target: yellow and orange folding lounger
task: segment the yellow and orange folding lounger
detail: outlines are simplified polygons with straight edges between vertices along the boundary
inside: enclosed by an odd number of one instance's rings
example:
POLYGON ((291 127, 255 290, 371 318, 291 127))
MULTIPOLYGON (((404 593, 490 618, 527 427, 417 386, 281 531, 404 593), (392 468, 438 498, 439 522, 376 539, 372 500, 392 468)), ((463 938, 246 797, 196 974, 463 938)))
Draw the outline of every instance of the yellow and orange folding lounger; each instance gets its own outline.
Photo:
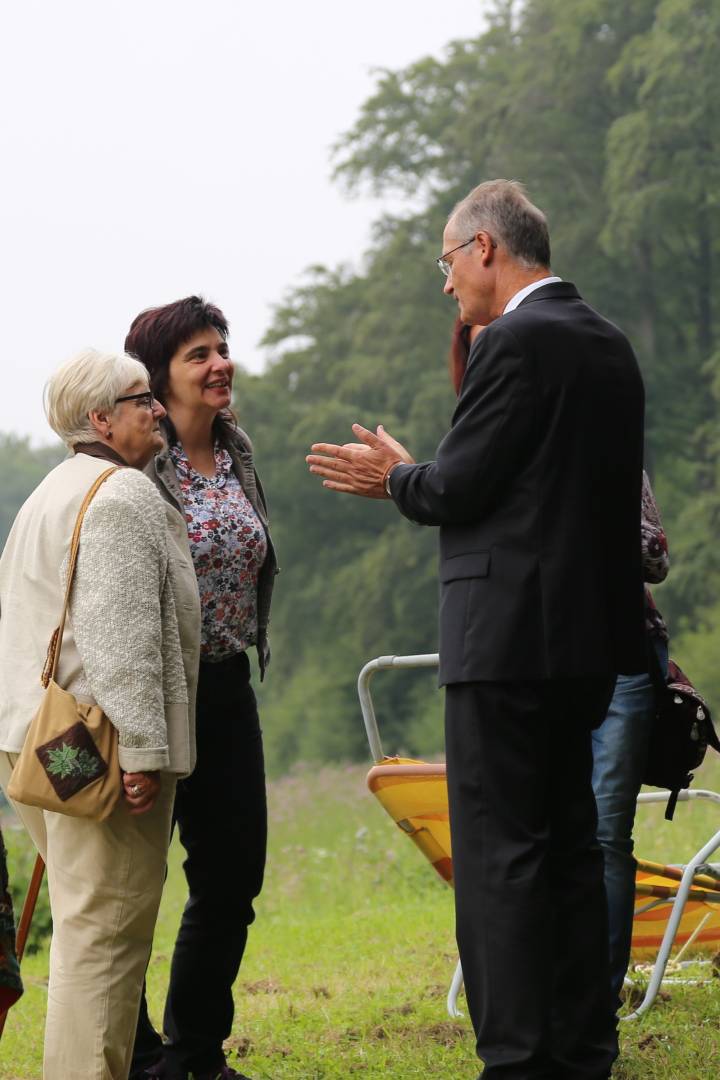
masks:
MULTIPOLYGON (((680 945, 683 954, 692 947, 717 948, 720 943, 720 871, 706 862, 720 846, 720 834, 718 830, 684 867, 664 866, 639 860, 636 884, 636 902, 632 947, 634 960, 656 957, 643 1002, 626 1019, 636 1019, 650 1008, 663 981, 673 944, 680 945)), ((384 656, 372 660, 363 667, 358 678, 358 692, 371 753, 375 763, 368 775, 368 787, 400 829, 409 836, 445 882, 452 885, 452 861, 445 765, 404 758, 384 756, 370 690, 370 681, 374 671, 401 668, 436 668, 438 663, 438 654, 422 654, 413 656, 384 656)), ((459 964, 446 999, 450 1016, 458 1016, 457 997, 462 984, 462 973, 459 964)), ((720 804, 720 794, 710 791, 695 790, 680 792, 679 802, 705 798, 720 804)), ((669 792, 651 791, 638 796, 638 804, 667 801, 669 792)), ((695 981, 673 977, 664 981, 695 981)), ((677 961, 673 968, 683 967, 677 961)))

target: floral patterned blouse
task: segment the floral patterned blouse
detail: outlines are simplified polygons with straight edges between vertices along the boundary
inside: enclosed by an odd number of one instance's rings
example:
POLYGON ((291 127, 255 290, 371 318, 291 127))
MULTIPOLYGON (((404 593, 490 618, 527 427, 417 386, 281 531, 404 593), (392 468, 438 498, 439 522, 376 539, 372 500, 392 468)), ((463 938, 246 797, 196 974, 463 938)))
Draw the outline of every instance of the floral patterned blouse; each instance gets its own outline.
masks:
MULTIPOLYGON (((647 474, 643 472, 641 527, 644 582, 655 583, 661 582, 666 578, 669 568, 669 557, 667 540, 663 529, 659 511, 650 484, 647 474)), ((668 641, 668 632, 664 620, 656 606, 649 589, 645 588, 645 606, 646 626, 648 633, 668 641)))
POLYGON ((170 446, 170 455, 176 470, 183 497, 190 547, 199 588, 202 615, 201 632, 201 657, 204 661, 217 662, 243 651, 257 641, 257 592, 258 578, 267 554, 267 540, 264 528, 233 470, 230 454, 219 445, 215 446, 215 476, 206 477, 193 469, 181 445, 170 446))

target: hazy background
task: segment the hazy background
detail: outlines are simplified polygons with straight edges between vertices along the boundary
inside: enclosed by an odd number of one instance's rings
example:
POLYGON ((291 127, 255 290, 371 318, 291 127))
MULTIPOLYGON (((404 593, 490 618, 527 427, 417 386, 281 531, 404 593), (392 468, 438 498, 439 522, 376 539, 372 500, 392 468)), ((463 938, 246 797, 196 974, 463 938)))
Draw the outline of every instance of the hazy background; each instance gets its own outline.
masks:
POLYGON ((349 199, 331 179, 330 146, 352 123, 374 84, 373 67, 399 68, 426 54, 439 54, 451 38, 476 36, 482 30, 482 0, 365 0, 361 6, 318 0, 261 5, 232 0, 69 0, 62 4, 26 0, 3 8, 3 59, 0 80, 3 109, 0 215, 4 385, 0 400, 0 431, 31 435, 35 443, 51 438, 41 407, 42 386, 56 364, 84 344, 121 348, 130 320, 140 309, 198 291, 216 300, 231 320, 233 358, 258 371, 264 359, 258 344, 271 319, 271 308, 307 264, 358 260, 368 240, 370 223, 392 200, 349 199))
MULTIPOLYGON (((31 3, 8 13, 1 87, 6 105, 3 222, 4 373, 0 403, 0 545, 24 499, 57 459, 59 448, 38 448, 10 431, 50 440, 41 411, 41 385, 59 360, 86 342, 118 348, 137 310, 198 290, 217 300, 231 318, 237 415, 253 440, 281 566, 272 611, 273 667, 258 689, 268 766, 276 774, 300 761, 362 758, 368 755, 354 686, 359 667, 374 655, 436 651, 437 643, 436 530, 413 527, 385 503, 332 496, 307 473, 304 457, 313 440, 345 441, 352 422, 382 423, 422 461, 433 456, 455 405, 446 363, 454 311, 434 262, 449 209, 477 182, 501 176, 519 178, 549 217, 554 272, 575 282, 584 298, 626 332, 637 353, 646 386, 646 460, 669 539, 671 570, 655 597, 670 627, 672 653, 717 711, 720 701, 720 277, 720 5, 702 0, 554 0, 366 3, 361 14, 323 2, 258 11, 220 0, 192 9, 188 3, 98 4, 73 0, 60 12, 31 3), (333 182, 330 147, 339 142, 340 181, 333 182), (343 183, 360 195, 355 202, 343 196, 343 183), (257 341, 268 340, 266 367, 257 341)), ((433 673, 397 672, 377 680, 377 705, 387 749, 423 755, 442 752, 441 700, 433 673)))

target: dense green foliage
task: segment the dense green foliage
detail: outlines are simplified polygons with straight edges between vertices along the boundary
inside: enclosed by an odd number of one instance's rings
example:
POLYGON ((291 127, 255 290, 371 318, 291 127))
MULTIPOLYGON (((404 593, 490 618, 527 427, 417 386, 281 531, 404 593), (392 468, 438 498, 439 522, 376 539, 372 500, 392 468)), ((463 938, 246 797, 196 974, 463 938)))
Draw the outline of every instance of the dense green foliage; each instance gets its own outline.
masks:
MULTIPOLYGON (((426 58, 401 71, 383 71, 354 125, 336 147, 337 179, 351 189, 369 188, 406 199, 407 212, 383 217, 359 269, 313 267, 277 308, 265 341, 271 362, 263 375, 238 374, 236 405, 242 423, 253 435, 282 564, 272 625, 273 664, 261 694, 270 761, 276 770, 295 760, 362 755, 365 746, 353 684, 362 662, 381 653, 431 651, 436 648, 435 536, 400 519, 392 506, 332 495, 305 472, 304 456, 311 441, 350 439, 350 422, 382 423, 420 459, 431 456, 448 423, 453 403, 445 362, 454 306, 443 297, 434 259, 439 253, 443 224, 453 203, 483 178, 520 177, 550 219, 554 271, 576 283, 587 300, 626 330, 638 353, 648 390, 647 457, 669 534, 674 567, 658 598, 675 632, 675 651, 713 701, 720 701, 720 667, 713 659, 720 636, 720 557, 713 532, 720 519, 720 348, 717 329, 720 238, 720 83, 715 70, 720 41, 720 5, 709 0, 531 0, 521 4, 498 0, 486 30, 477 39, 450 43, 442 60, 426 58)), ((429 676, 390 676, 379 690, 387 748, 427 753, 441 747, 440 703, 429 676)))
POLYGON ((19 507, 29 493, 53 466, 61 460, 65 452, 60 446, 32 449, 29 439, 8 435, 0 435, 0 519, 0 547, 3 545, 19 507))
MULTIPOLYGON (((720 516, 718 415, 720 363, 716 325, 720 244, 720 86, 714 66, 720 43, 720 7, 707 0, 531 0, 523 6, 499 2, 488 31, 476 40, 451 43, 443 60, 425 59, 400 72, 384 72, 353 128, 337 146, 337 176, 350 187, 407 196, 408 213, 380 221, 360 271, 314 269, 278 309, 266 339, 273 361, 264 376, 240 378, 237 406, 255 441, 270 498, 282 563, 273 631, 275 658, 265 697, 266 730, 276 765, 301 757, 356 752, 364 747, 352 679, 364 660, 383 653, 436 649, 435 536, 398 518, 393 508, 331 494, 306 476, 302 456, 313 439, 347 440, 350 422, 382 423, 420 458, 431 456, 453 410, 445 360, 454 307, 441 293, 441 280, 433 265, 447 212, 477 182, 498 176, 521 178, 550 219, 554 271, 575 282, 587 300, 625 329, 638 351, 648 390, 647 456, 670 536, 674 570, 659 598, 682 642, 679 653, 710 695, 720 701, 720 677, 712 656, 720 639, 720 570, 713 530, 720 516)), ((387 745, 425 752, 441 747, 439 704, 429 675, 405 679, 395 675, 381 696, 387 745)))

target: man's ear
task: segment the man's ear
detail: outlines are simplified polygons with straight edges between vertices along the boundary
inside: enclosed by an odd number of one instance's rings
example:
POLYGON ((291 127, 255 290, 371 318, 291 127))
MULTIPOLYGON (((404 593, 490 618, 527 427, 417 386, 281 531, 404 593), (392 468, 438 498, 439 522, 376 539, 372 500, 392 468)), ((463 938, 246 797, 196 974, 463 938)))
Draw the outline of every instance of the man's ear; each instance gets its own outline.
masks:
POLYGON ((480 250, 483 266, 489 265, 493 260, 497 245, 488 232, 483 230, 476 234, 476 241, 480 250))

